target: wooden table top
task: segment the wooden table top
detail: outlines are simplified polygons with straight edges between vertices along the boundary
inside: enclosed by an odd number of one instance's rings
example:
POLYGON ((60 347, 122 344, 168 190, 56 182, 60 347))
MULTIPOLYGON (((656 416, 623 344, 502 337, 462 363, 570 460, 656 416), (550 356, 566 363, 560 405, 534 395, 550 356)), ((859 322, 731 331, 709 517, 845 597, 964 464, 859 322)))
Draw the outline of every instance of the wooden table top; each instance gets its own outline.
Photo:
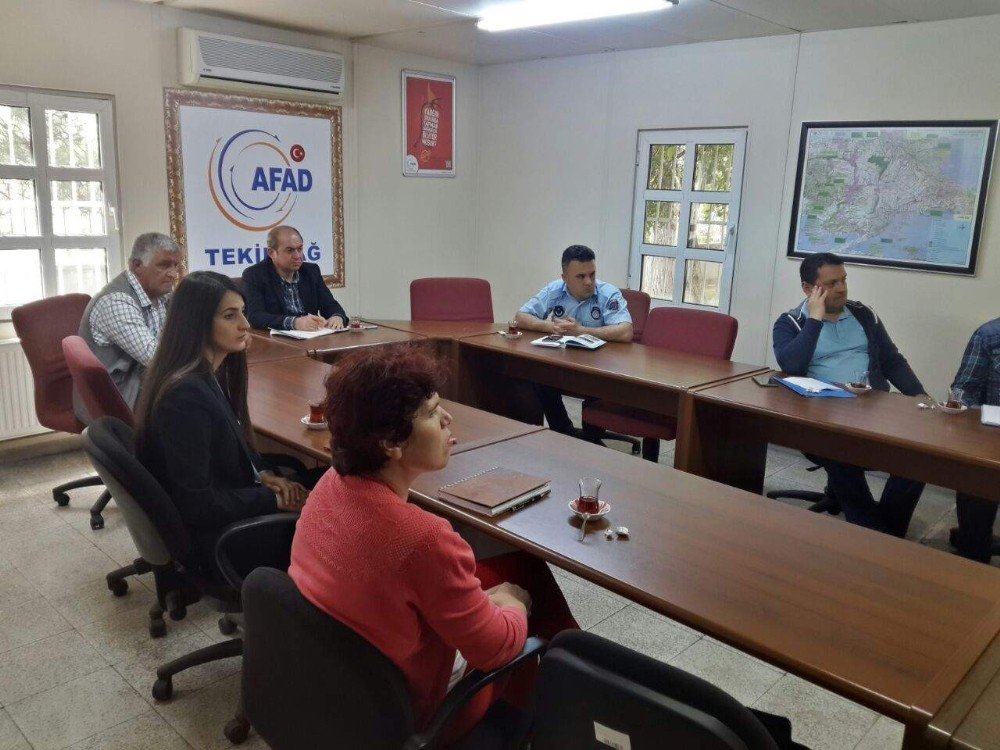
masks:
POLYGON ((563 369, 677 391, 761 371, 766 368, 704 356, 686 354, 640 344, 608 342, 605 346, 593 351, 573 348, 550 348, 532 345, 532 341, 544 335, 536 332, 526 332, 518 339, 482 335, 463 339, 461 346, 487 350, 551 365, 563 369))
POLYGON ((937 409, 921 409, 915 405, 921 400, 897 394, 873 391, 853 399, 817 398, 801 397, 783 386, 766 388, 757 385, 749 378, 709 387, 694 394, 696 399, 739 409, 791 424, 807 424, 814 429, 827 429, 838 436, 861 438, 968 465, 976 465, 1000 473, 1000 430, 980 424, 980 410, 971 409, 959 414, 949 414, 937 409))
MULTIPOLYGON (((325 429, 312 431, 299 421, 308 414, 310 400, 323 398, 325 394, 324 381, 333 366, 313 359, 302 357, 298 359, 263 362, 249 367, 248 404, 252 424, 257 432, 322 462, 330 462, 329 448, 330 433, 325 429)), ((443 407, 454 417, 451 428, 457 443, 451 451, 454 455, 492 443, 540 431, 545 428, 519 422, 455 402, 442 400, 443 407)))
POLYGON ((840 522, 711 481, 547 431, 494 444, 454 457, 447 469, 420 478, 412 489, 414 499, 442 514, 453 517, 679 621, 897 719, 925 725, 1000 629, 1000 571, 944 553, 840 522), (436 499, 436 488, 498 464, 552 479, 552 496, 516 512, 491 519, 460 510, 436 499), (589 524, 585 542, 578 541, 579 523, 565 505, 578 494, 577 477, 594 475, 604 480, 601 496, 613 505, 608 518, 589 524), (629 526, 633 536, 627 541, 608 541, 601 532, 609 524, 629 526))
POLYGON ((462 321, 419 321, 397 320, 373 320, 367 321, 387 328, 418 334, 430 338, 457 339, 494 333, 500 330, 506 330, 506 324, 462 321))
POLYGON ((248 364, 254 364, 273 360, 302 358, 308 356, 309 351, 291 344, 298 343, 290 339, 279 339, 264 335, 253 335, 247 353, 248 364))
POLYGON ((251 333, 254 338, 254 344, 261 340, 277 343, 300 350, 303 354, 311 356, 316 347, 314 340, 300 340, 282 336, 272 336, 268 329, 252 329, 251 333))

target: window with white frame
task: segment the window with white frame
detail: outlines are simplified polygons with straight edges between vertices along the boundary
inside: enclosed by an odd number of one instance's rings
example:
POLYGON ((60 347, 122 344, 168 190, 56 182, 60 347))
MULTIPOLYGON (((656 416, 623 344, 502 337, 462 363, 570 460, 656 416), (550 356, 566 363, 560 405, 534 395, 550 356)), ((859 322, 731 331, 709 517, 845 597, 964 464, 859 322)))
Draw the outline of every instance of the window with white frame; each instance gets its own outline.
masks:
POLYGON ((13 307, 47 296, 77 292, 94 294, 121 268, 120 238, 116 213, 117 189, 111 101, 106 98, 57 95, 0 86, 0 319, 9 319, 13 307))
POLYGON ((629 271, 630 285, 650 294, 653 305, 675 305, 728 312, 734 265, 746 136, 746 129, 683 130, 639 131, 629 271))

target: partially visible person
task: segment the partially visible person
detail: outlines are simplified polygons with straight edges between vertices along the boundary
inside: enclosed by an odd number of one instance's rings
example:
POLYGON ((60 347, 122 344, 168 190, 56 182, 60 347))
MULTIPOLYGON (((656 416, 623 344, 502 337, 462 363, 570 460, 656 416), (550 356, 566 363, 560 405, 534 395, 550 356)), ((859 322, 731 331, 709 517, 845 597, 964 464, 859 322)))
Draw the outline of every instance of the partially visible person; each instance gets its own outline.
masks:
MULTIPOLYGON (((94 296, 84 311, 78 333, 106 368, 126 403, 133 408, 137 402, 143 375, 154 355, 165 320, 172 290, 180 275, 183 260, 180 247, 167 235, 154 232, 138 235, 133 244, 127 269, 113 279, 94 296)), ((74 391, 74 411, 83 422, 89 419, 82 402, 74 391)))
MULTIPOLYGON (((632 342, 632 321, 625 299, 618 288, 596 278, 596 257, 594 251, 584 245, 572 245, 563 252, 561 261, 562 269, 561 278, 550 282, 523 306, 516 315, 517 324, 523 329, 562 336, 588 333, 606 341, 632 342)), ((550 428, 564 434, 579 435, 581 431, 573 425, 562 400, 562 392, 554 387, 537 385, 536 390, 550 428)))
MULTIPOLYGON (((908 396, 925 395, 925 389, 891 339, 883 323, 868 306, 848 299, 847 274, 842 258, 830 253, 816 253, 803 260, 800 267, 801 288, 807 297, 801 304, 779 317, 773 327, 774 354, 781 369, 790 375, 806 376, 830 383, 850 383, 865 372, 873 389, 889 392, 891 384, 908 396)), ((880 500, 876 503, 866 480, 863 468, 828 459, 819 455, 807 455, 812 460, 824 467, 828 477, 828 486, 841 506, 848 521, 903 538, 924 487, 923 483, 894 476, 887 481, 880 500)))
POLYGON ((348 317, 342 306, 337 302, 324 282, 318 264, 305 262, 302 237, 295 227, 283 225, 271 229, 267 236, 267 258, 245 269, 242 274, 247 302, 247 316, 253 328, 313 331, 323 328, 340 329, 346 325, 348 317))
POLYGON ((223 528, 232 522, 274 512, 301 510, 307 496, 306 486, 269 470, 267 462, 256 452, 247 403, 248 372, 245 352, 251 340, 250 326, 244 315, 244 300, 233 280, 215 272, 201 271, 188 274, 178 287, 162 332, 160 345, 147 373, 136 412, 137 456, 168 493, 195 542, 194 563, 203 570, 217 573, 214 567, 214 546, 223 528))
MULTIPOLYGON (((423 728, 467 667, 489 671, 507 663, 521 651, 529 633, 547 638, 577 625, 546 564, 519 551, 477 562, 469 546, 444 519, 408 502, 408 488, 422 474, 446 467, 453 441, 449 427, 451 420, 438 395, 443 379, 442 365, 418 348, 401 349, 380 348, 359 353, 341 361, 326 382, 333 465, 315 487, 296 527, 289 572, 305 598, 364 637, 400 668, 407 682, 418 727, 423 728)), ((496 698, 523 699, 533 679, 533 670, 521 670, 504 686, 492 686, 483 690, 456 721, 452 733, 456 737, 475 724, 496 698)))
MULTIPOLYGON (((964 353, 962 362, 950 388, 963 390, 963 402, 972 408, 987 405, 1000 406, 1000 317, 984 324, 973 333, 964 353)), ((998 508, 997 502, 957 492, 958 528, 953 538, 959 554, 973 560, 989 563, 994 540, 993 528, 998 508)))

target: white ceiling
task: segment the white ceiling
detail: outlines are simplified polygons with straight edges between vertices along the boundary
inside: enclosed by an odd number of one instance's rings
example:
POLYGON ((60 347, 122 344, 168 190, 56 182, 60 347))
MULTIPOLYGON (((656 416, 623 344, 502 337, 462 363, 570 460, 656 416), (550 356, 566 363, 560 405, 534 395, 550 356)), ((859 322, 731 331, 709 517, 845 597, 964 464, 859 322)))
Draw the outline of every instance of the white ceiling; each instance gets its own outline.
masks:
POLYGON ((513 0, 267 0, 143 0, 170 6, 327 35, 352 38, 369 44, 468 63, 487 64, 626 49, 794 33, 1000 14, 1000 0, 679 0, 679 5, 662 11, 610 19, 556 25, 537 29, 494 33, 479 31, 474 24, 482 8, 513 0))

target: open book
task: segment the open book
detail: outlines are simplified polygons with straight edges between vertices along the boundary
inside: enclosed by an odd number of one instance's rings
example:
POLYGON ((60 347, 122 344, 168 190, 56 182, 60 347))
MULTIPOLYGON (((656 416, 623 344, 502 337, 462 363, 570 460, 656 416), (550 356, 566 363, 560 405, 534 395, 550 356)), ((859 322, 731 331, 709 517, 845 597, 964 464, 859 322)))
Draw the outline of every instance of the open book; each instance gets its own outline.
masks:
POLYGON ((555 334, 543 337, 530 342, 534 345, 553 348, 566 347, 581 348, 593 350, 605 345, 605 341, 589 334, 582 334, 578 336, 561 336, 555 334))
POLYGON ((471 476, 442 486, 438 492, 440 499, 460 507, 489 516, 495 516, 508 510, 519 508, 548 494, 550 490, 550 481, 509 469, 495 466, 471 476))

